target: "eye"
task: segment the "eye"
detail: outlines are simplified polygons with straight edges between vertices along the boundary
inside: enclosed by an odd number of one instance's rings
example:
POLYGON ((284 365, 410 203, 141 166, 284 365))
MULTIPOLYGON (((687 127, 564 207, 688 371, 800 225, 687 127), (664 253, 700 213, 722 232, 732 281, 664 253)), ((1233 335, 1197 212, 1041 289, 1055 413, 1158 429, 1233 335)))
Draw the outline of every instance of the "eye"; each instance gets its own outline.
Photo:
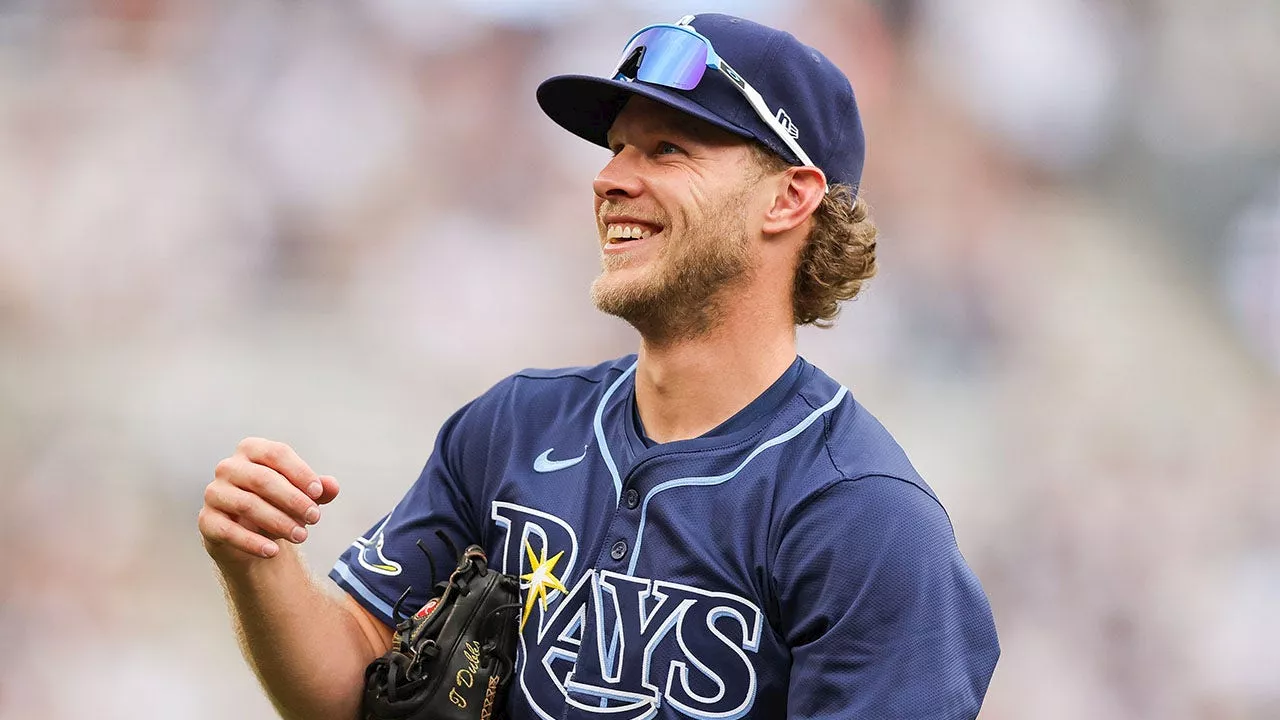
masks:
POLYGON ((678 146, 666 141, 660 141, 655 148, 655 155, 662 155, 677 154, 685 152, 678 146))

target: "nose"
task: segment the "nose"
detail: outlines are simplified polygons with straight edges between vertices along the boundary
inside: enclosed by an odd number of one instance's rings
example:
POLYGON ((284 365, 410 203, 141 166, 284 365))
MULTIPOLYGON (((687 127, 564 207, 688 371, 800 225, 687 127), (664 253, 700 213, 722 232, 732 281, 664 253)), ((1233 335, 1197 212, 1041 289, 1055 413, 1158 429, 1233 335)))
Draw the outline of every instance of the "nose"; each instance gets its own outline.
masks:
POLYGON ((615 155, 599 172, 593 182, 593 189, 596 196, 601 199, 620 198, 634 198, 640 194, 642 185, 637 165, 638 153, 635 149, 627 146, 615 155))

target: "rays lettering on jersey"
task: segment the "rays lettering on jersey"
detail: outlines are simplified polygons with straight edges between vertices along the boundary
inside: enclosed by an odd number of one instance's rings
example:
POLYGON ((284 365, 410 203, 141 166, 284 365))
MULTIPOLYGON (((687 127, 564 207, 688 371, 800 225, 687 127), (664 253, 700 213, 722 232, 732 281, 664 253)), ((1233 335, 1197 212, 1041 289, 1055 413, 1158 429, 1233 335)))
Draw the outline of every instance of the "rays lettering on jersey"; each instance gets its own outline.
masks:
POLYGON ((503 570, 521 576, 527 609, 520 639, 519 686, 533 709, 547 720, 558 717, 564 705, 621 720, 642 720, 653 716, 664 702, 688 717, 727 720, 743 717, 755 702, 757 676, 748 654, 758 651, 763 615, 757 606, 737 595, 709 591, 683 584, 592 569, 579 572, 577 535, 566 522, 545 512, 510 503, 493 501, 491 519, 506 532, 501 558, 503 570))

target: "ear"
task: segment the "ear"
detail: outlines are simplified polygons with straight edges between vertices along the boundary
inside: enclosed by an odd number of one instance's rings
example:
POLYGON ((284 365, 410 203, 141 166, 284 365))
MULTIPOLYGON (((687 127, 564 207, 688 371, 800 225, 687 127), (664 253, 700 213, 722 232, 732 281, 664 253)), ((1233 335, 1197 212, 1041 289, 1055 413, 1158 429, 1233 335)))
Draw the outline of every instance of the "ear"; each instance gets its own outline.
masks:
POLYGON ((790 167, 778 176, 771 206, 765 214, 762 230, 766 235, 777 235, 788 232, 805 223, 816 209, 825 195, 826 181, 822 171, 814 167, 790 167))

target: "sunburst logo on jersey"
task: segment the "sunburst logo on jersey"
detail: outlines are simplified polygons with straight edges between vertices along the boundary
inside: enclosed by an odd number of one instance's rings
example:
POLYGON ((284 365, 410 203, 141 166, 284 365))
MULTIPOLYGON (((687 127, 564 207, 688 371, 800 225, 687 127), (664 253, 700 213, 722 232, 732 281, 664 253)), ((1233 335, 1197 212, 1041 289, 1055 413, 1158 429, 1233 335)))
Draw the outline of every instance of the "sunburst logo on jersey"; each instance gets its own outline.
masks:
POLYGON ((557 590, 564 593, 568 592, 561 580, 554 575, 554 568, 565 552, 563 550, 549 559, 546 556, 546 546, 543 546, 540 557, 535 555, 530 543, 526 539, 525 543, 531 569, 529 573, 520 576, 521 580, 527 582, 527 592, 524 611, 520 626, 522 630, 530 615, 536 600, 540 602, 543 612, 547 610, 547 595, 548 589, 557 590))

